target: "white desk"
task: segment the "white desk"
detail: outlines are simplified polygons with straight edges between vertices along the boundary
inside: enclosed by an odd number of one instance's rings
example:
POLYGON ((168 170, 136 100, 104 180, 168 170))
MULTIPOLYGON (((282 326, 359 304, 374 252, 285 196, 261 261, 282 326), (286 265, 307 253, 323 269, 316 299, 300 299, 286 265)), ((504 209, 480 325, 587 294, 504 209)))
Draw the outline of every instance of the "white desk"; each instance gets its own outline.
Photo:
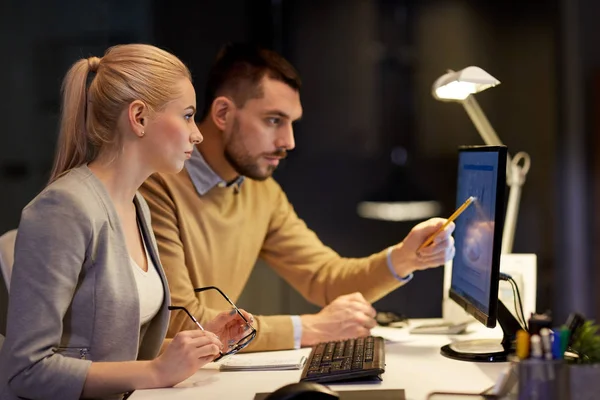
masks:
MULTIPOLYGON (((335 391, 366 389, 370 390, 385 389, 405 389, 406 399, 417 400, 424 400, 431 391, 458 391, 481 392, 493 385, 501 371, 507 367, 508 363, 475 363, 451 360, 440 355, 440 347, 454 340, 463 340, 474 337, 502 337, 498 326, 494 331, 477 324, 471 324, 470 329, 473 333, 452 336, 432 335, 411 335, 400 333, 400 341, 392 343, 386 342, 385 354, 386 362, 386 370, 381 383, 342 385, 334 384, 328 385, 335 391)), ((299 381, 301 371, 242 372, 220 372, 215 364, 209 364, 185 381, 172 388, 134 391, 129 400, 162 400, 166 399, 183 400, 201 399, 205 400, 230 398, 238 400, 252 400, 256 392, 271 392, 284 385, 299 381)), ((372 335, 398 336, 398 330, 394 328, 378 328, 373 330, 372 335)), ((302 349, 293 351, 309 354, 311 349, 302 349)), ((422 322, 432 320, 418 320, 422 322)))

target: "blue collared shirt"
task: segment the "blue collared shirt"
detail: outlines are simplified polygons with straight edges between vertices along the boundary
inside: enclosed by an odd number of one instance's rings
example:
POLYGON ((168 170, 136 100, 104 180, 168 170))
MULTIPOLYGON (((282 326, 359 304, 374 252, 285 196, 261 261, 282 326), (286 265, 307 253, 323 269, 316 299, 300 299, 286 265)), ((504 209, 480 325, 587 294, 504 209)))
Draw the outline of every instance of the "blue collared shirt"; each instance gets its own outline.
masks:
POLYGON ((216 186, 222 187, 235 185, 239 189, 245 179, 245 177, 241 175, 232 182, 227 182, 215 173, 207 163, 198 149, 195 146, 191 156, 191 158, 185 163, 185 167, 198 194, 203 196, 216 186))

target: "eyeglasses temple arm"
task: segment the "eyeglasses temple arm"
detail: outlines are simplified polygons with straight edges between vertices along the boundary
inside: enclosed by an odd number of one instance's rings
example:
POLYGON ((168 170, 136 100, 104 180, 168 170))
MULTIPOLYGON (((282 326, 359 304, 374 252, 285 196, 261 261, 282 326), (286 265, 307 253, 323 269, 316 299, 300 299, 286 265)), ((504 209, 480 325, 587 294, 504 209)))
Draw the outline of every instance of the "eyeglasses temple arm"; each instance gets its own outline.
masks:
POLYGON ((168 309, 171 310, 183 310, 193 321, 199 328, 200 330, 205 331, 205 330, 195 317, 184 307, 176 306, 169 306, 168 309))
POLYGON ((234 303, 230 300, 228 296, 217 287, 215 286, 206 286, 208 287, 196 288, 193 290, 198 293, 201 292, 212 289, 218 291, 232 306, 237 308, 234 303))
POLYGON ((194 322, 199 328, 200 329, 203 331, 205 331, 205 330, 195 317, 192 315, 190 315, 191 318, 194 322))

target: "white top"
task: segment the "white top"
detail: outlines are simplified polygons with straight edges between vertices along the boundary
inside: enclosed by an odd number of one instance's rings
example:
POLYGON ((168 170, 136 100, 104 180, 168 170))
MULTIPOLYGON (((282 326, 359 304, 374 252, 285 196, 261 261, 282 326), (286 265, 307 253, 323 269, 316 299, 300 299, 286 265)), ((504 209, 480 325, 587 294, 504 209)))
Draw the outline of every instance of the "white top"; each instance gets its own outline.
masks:
POLYGON ((164 292, 162 282, 158 273, 147 250, 144 240, 142 240, 147 261, 148 267, 147 271, 142 270, 132 258, 130 257, 132 267, 138 291, 140 308, 140 326, 151 320, 158 312, 164 299, 164 292))

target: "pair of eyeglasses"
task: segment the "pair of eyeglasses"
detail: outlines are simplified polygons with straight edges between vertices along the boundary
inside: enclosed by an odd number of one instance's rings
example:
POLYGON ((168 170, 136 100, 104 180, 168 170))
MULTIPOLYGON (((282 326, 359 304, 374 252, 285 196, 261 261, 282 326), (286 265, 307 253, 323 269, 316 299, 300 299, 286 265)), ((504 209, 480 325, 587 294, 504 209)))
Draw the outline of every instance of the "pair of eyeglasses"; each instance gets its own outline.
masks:
MULTIPOLYGON (((256 336, 257 331, 245 317, 233 302, 218 288, 214 286, 206 286, 208 287, 196 288, 193 291, 197 293, 209 290, 215 290, 219 292, 233 308, 243 320, 247 328, 250 332, 240 339, 234 344, 230 346, 226 352, 220 351, 220 355, 212 361, 217 361, 226 356, 234 354, 245 348, 253 341, 256 336)), ((205 330, 195 317, 184 307, 180 306, 169 306, 168 310, 183 310, 189 317, 201 330, 205 330)))

